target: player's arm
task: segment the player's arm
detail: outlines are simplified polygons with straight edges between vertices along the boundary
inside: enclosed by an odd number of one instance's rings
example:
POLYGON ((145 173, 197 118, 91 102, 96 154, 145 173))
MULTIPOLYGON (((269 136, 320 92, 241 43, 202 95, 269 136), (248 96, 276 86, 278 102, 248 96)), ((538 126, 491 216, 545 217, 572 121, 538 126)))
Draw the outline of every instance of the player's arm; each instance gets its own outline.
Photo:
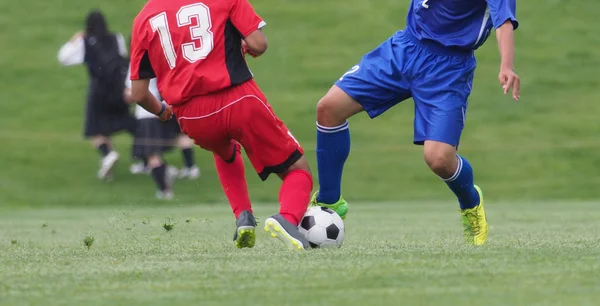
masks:
POLYGON ((243 41, 245 45, 242 47, 248 50, 244 50, 254 57, 258 57, 266 52, 268 46, 266 37, 264 33, 259 29, 246 36, 243 41))
POLYGON ((496 29, 496 33, 499 51, 501 58, 501 62, 499 80, 504 90, 504 94, 508 94, 512 87, 514 101, 518 101, 520 88, 520 80, 514 71, 514 57, 515 53, 514 34, 514 29, 512 24, 510 21, 506 21, 503 25, 496 29))
POLYGON ((249 0, 231 0, 230 19, 232 23, 241 34, 243 38, 243 46, 244 50, 254 57, 262 55, 267 49, 267 40, 265 35, 261 30, 266 24, 264 20, 259 16, 256 13, 248 1, 249 0))
POLYGON ((493 24, 496 29, 496 34, 501 61, 500 67, 499 80, 504 90, 504 94, 508 94, 512 89, 512 96, 515 101, 518 101, 520 94, 520 78, 514 71, 515 44, 514 41, 514 31, 519 26, 515 16, 516 10, 516 0, 488 0, 488 5, 492 19, 493 24))
POLYGON ((149 87, 150 79, 140 79, 136 80, 132 80, 131 90, 131 100, 136 103, 149 112, 158 116, 159 116, 165 111, 166 105, 162 103, 150 92, 149 87))
POLYGON ((145 48, 143 38, 136 29, 136 25, 134 25, 134 30, 132 34, 130 69, 131 89, 130 97, 132 102, 136 103, 149 112, 156 115, 163 121, 171 119, 172 115, 172 111, 171 107, 158 101, 156 97, 150 92, 149 87, 150 80, 156 76, 150 62, 147 48, 145 48))

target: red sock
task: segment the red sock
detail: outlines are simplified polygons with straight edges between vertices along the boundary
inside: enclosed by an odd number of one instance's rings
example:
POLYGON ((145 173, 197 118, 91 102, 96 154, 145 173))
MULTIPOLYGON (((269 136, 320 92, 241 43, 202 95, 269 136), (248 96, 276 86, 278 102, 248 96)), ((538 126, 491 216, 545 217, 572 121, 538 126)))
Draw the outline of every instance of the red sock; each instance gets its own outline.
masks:
POLYGON ((215 164, 225 194, 229 201, 234 214, 237 220, 240 213, 245 210, 252 212, 245 175, 244 165, 239 146, 236 146, 236 154, 233 163, 228 163, 218 156, 214 155, 215 164))
POLYGON ((307 209, 310 200, 310 196, 313 186, 312 176, 306 170, 293 170, 287 174, 283 180, 283 183, 281 187, 279 196, 280 208, 280 214, 288 221, 295 225, 299 224, 307 209))

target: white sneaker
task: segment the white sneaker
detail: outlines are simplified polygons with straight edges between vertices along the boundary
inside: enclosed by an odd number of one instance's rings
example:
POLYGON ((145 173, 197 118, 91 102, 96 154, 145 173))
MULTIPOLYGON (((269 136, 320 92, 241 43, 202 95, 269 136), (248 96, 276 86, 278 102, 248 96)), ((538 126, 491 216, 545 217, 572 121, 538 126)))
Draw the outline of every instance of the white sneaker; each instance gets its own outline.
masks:
POLYGON ((110 171, 111 171, 113 167, 118 160, 119 159, 119 155, 116 151, 112 151, 102 159, 101 163, 101 167, 98 173, 98 178, 101 179, 105 179, 110 171))
POLYGON ((200 169, 196 166, 192 166, 194 167, 186 168, 187 167, 182 168, 179 172, 179 178, 182 179, 188 178, 189 179, 195 179, 199 178, 201 174, 200 169))
POLYGON ((180 173, 176 166, 169 166, 167 167, 166 176, 166 180, 169 187, 170 187, 174 184, 173 183, 180 173))
POLYGON ((160 200, 172 200, 174 197, 174 193, 170 190, 164 191, 164 192, 159 190, 156 194, 156 198, 160 200))
POLYGON ((129 169, 131 174, 137 175, 140 174, 146 174, 146 175, 151 173, 151 170, 145 166, 143 162, 141 162, 137 163, 131 164, 129 169))

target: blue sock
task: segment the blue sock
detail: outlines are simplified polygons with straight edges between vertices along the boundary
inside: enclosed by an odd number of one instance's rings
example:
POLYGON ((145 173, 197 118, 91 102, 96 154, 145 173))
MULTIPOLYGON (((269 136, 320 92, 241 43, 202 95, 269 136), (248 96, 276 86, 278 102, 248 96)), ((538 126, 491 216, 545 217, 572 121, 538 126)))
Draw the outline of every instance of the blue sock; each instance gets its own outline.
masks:
POLYGON ((336 203, 339 199, 341 195, 341 182, 344 164, 349 154, 350 148, 350 134, 347 121, 343 124, 336 127, 325 127, 317 124, 317 152, 318 175, 320 187, 317 201, 321 203, 330 204, 336 203))
POLYGON ((457 155, 458 159, 458 168, 453 176, 444 180, 448 186, 454 193, 457 196, 461 209, 473 208, 479 205, 480 197, 474 186, 474 179, 473 170, 469 162, 462 157, 457 155))

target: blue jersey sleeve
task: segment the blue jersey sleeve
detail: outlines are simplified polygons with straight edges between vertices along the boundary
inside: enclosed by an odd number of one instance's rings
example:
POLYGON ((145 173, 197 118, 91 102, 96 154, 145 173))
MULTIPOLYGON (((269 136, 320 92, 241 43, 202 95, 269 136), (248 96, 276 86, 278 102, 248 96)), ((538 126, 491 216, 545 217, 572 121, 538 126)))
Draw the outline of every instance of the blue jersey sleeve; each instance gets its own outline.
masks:
POLYGON ((516 18, 516 0, 487 0, 488 5, 492 19, 492 21, 494 28, 498 28, 507 21, 510 20, 513 25, 514 30, 515 28, 516 30, 519 24, 516 18))

